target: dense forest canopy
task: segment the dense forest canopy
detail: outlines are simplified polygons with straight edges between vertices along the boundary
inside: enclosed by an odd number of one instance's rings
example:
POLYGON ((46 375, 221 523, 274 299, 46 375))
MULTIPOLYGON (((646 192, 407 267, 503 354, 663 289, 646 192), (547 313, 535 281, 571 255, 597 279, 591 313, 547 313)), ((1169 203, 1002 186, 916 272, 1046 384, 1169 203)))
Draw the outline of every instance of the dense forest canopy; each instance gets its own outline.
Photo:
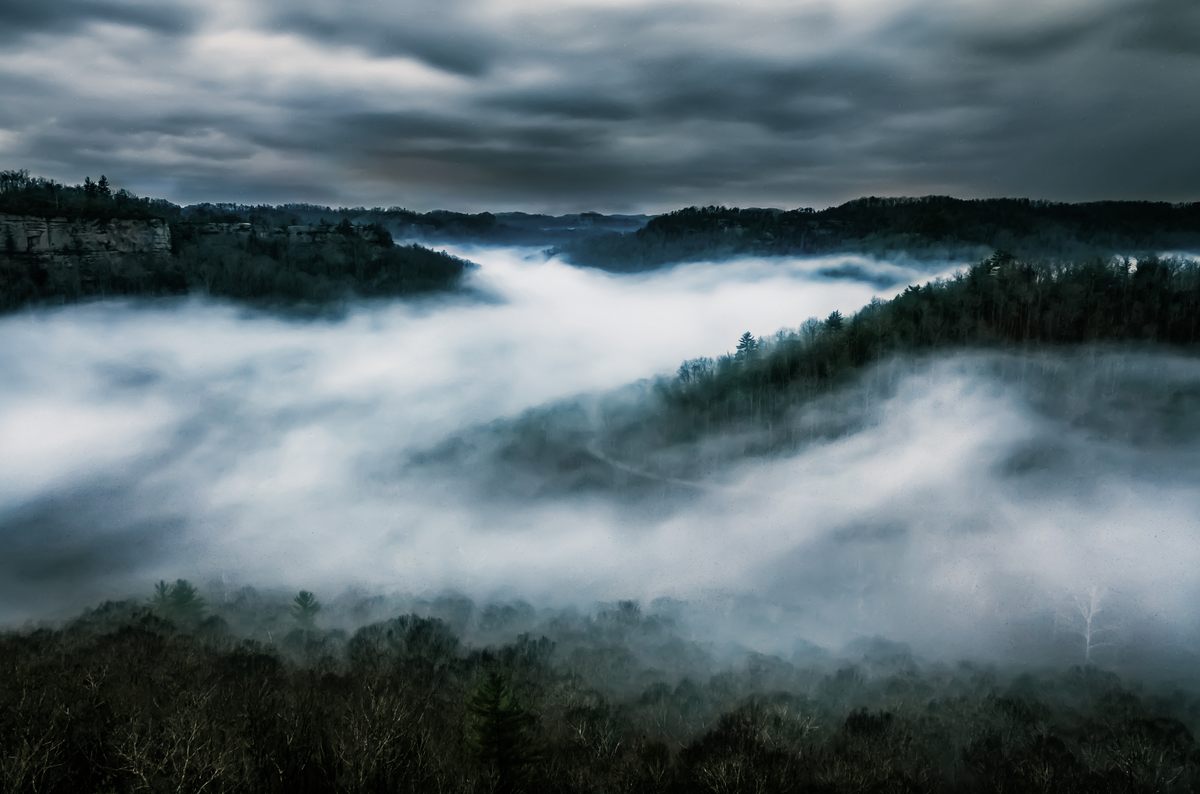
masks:
POLYGON ((160 583, 146 599, 105 603, 58 627, 0 633, 0 786, 6 791, 213 791, 678 792, 895 792, 1185 792, 1200 786, 1200 757, 1193 733, 1200 725, 1200 693, 1170 683, 1136 684, 1082 661, 1079 621, 1054 633, 1073 661, 1051 667, 1002 668, 981 664, 926 663, 907 646, 867 637, 833 653, 799 644, 793 654, 724 653, 688 635, 672 604, 615 603, 585 613, 538 610, 523 602, 478 603, 453 595, 415 601, 410 611, 379 619, 380 598, 344 597, 335 616, 308 590, 288 598, 247 588, 217 595, 182 580, 160 583), (343 629, 344 615, 359 615, 357 623, 343 629))

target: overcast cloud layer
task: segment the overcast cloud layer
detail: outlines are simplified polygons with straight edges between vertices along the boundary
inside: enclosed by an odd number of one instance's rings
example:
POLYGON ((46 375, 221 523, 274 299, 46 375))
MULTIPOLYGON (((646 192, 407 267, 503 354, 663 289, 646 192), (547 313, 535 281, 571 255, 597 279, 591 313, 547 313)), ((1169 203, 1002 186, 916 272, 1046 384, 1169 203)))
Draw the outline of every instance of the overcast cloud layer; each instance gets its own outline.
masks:
POLYGON ((72 182, 104 171, 117 185, 179 201, 222 200, 402 205, 417 209, 656 210, 697 203, 817 207, 868 194, 1028 195, 1058 199, 1141 198, 1196 200, 1200 173, 1193 142, 1200 125, 1200 5, 1193 0, 777 0, 654 2, 619 0, 448 0, 427 4, 358 0, 177 0, 6 0, 0 30, 0 167, 20 167, 72 182))

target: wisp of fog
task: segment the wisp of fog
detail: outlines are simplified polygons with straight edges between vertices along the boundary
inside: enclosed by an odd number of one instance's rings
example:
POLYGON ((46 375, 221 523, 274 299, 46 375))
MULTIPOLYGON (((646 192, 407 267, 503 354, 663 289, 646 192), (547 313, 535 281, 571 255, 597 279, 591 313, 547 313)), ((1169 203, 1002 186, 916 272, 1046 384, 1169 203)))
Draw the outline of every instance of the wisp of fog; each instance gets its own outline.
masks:
POLYGON ((587 604, 599 599, 672 597, 705 609, 714 633, 763 650, 877 634, 966 656, 1014 650, 1025 627, 1068 621, 1073 596, 1100 588, 1118 616, 1139 616, 1140 631, 1192 634, 1191 605, 1200 593, 1200 549, 1195 542, 1200 499, 1190 475, 1200 462, 1200 440, 1190 427, 1167 433, 1179 406, 1126 403, 1127 384, 1197 393, 1200 363, 1180 356, 1111 350, 1015 355, 964 353, 929 361, 886 361, 836 398, 858 406, 865 421, 853 432, 779 458, 735 463, 684 501, 642 510, 630 494, 563 493, 533 500, 494 502, 473 486, 470 474, 400 467, 397 461, 466 429, 541 405, 672 372, 684 358, 728 352, 744 330, 763 336, 835 310, 845 313, 955 267, 840 257, 693 264, 631 277, 581 269, 528 249, 454 250, 479 263, 467 295, 418 301, 357 304, 336 319, 298 321, 212 301, 106 302, 16 314, 0 321, 0 533, 7 551, 0 563, 0 621, 54 616, 100 598, 145 593, 154 580, 174 577, 331 591, 353 585, 381 592, 454 590, 481 597, 518 597, 551 604, 587 604))

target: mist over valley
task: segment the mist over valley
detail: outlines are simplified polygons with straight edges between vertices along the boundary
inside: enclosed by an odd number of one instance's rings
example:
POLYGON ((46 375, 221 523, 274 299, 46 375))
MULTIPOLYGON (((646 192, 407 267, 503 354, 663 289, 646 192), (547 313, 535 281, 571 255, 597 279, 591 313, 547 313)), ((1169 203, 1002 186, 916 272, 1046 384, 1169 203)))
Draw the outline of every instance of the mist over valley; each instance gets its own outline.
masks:
MULTIPOLYGON (((124 595, 121 587, 176 575, 230 576, 251 583, 342 587, 367 582, 389 589, 499 586, 559 593, 564 601, 624 595, 615 583, 584 592, 562 587, 578 564, 598 564, 588 578, 600 581, 638 553, 608 562, 570 551, 581 535, 555 530, 535 515, 497 515, 486 498, 473 503, 473 482, 491 475, 471 468, 436 476, 404 465, 410 457, 464 431, 555 401, 583 399, 674 370, 683 359, 733 346, 751 313, 772 330, 803 315, 852 310, 880 292, 872 281, 918 278, 922 271, 856 257, 693 265, 635 279, 573 268, 531 250, 471 248, 455 252, 484 264, 472 274, 469 294, 407 303, 364 304, 333 320, 294 321, 209 300, 99 303, 5 318, 1 323, 7 372, 3 398, 7 448, 3 507, 14 539, 59 537, 91 576, 62 571, 44 585, 21 572, 49 567, 59 545, 33 544, 34 561, 10 558, 6 587, 33 587, 30 604, 48 606, 44 594, 64 586, 93 594, 124 595), (529 570, 511 568, 522 554, 494 555, 503 546, 521 547, 526 532, 559 537, 565 546, 529 570), (867 282, 822 276, 822 271, 850 264, 871 270, 867 282), (333 549, 344 562, 330 567, 333 549)), ((620 546, 621 526, 622 495, 614 492, 595 519, 597 539, 620 546)), ((554 508, 579 525, 597 507, 564 495, 554 508)))
MULTIPOLYGON (((1200 501, 1192 475, 1200 464, 1200 361, 1195 358, 1200 271, 1189 253, 1031 261, 1000 252, 981 260, 864 254, 725 256, 628 273, 578 265, 559 249, 458 244, 437 252, 348 221, 338 227, 290 227, 273 249, 235 227, 199 226, 192 258, 151 262, 227 262, 200 272, 238 291, 250 283, 227 264, 266 255, 282 279, 299 255, 312 284, 286 302, 278 289, 268 301, 198 292, 99 297, 76 293, 58 307, 36 302, 0 317, 0 520, 7 551, 0 563, 0 603, 14 657, 39 664, 26 643, 48 631, 59 646, 101 662, 125 642, 174 643, 169 667, 189 683, 214 659, 254 654, 294 669, 278 698, 323 667, 373 690, 419 675, 458 704, 437 719, 478 732, 515 708, 505 750, 481 750, 477 732, 431 767, 405 751, 365 774, 412 781, 490 768, 487 786, 550 774, 530 753, 579 720, 577 698, 626 701, 629 717, 588 716, 589 730, 652 731, 680 786, 712 772, 703 744, 720 735, 778 723, 798 731, 779 763, 810 746, 837 766, 844 732, 917 706, 936 680, 986 708, 1005 688, 1061 717, 1076 708, 1105 720, 1122 675, 1139 686, 1195 692, 1200 501), (454 267, 453 280, 413 290, 405 268, 454 267), (329 278, 389 285, 376 295, 341 292, 329 278), (768 691, 796 701, 795 717, 761 709, 768 691), (1056 685, 1074 694, 1040 706, 1056 685), (379 277, 354 264, 371 255, 379 277)), ((121 733, 107 749, 140 770, 172 750, 137 749, 137 733, 121 733)), ((15 256, 15 266, 64 268, 58 253, 15 256)), ((384 731, 375 706, 331 706, 384 731)), ((115 267, 110 255, 65 254, 87 267, 115 267)), ((955 712, 940 710, 938 731, 960 732, 955 712)), ((187 717, 195 727, 221 713, 214 703, 187 717)), ((40 744, 31 763, 50 764, 54 746, 40 744)), ((782 774, 775 762, 753 766, 757 776, 782 774)), ((329 733, 329 751, 357 758, 329 733)), ((1183 720, 1192 695, 1168 710, 1183 720)), ((904 763, 932 764, 925 749, 904 763)), ((359 767, 331 765, 335 779, 359 767)))
POLYGON ((134 596, 158 579, 189 578, 233 593, 242 585, 339 593, 350 587, 409 597, 445 593, 583 609, 620 599, 685 601, 694 633, 759 652, 788 652, 799 640, 837 649, 859 636, 887 636, 934 658, 1027 656, 1032 645, 1053 656, 1072 636, 1045 621, 1072 598, 1097 586, 1180 641, 1193 635, 1195 471, 1200 370, 1186 354, 1133 345, 1010 351, 972 349, 884 358, 811 399, 799 398, 768 430, 792 438, 785 448, 758 442, 767 426, 714 427, 680 448, 660 440, 622 446, 620 416, 654 422, 655 382, 699 354, 731 352, 749 316, 760 336, 897 294, 909 284, 962 270, 952 263, 899 264, 855 256, 697 263, 633 278, 580 269, 531 249, 455 248, 453 252, 479 264, 464 295, 360 305, 333 319, 295 320, 207 299, 104 302, 11 316, 0 322, 5 361, 3 515, 10 548, 2 577, 8 621, 67 614, 97 599, 134 596), (507 445, 557 434, 586 476, 504 454, 507 445))
POLYGON ((0 793, 817 794, 1180 794, 1200 791, 1200 166, 1196 153, 1199 7, 1195 0, 778 0, 671 2, 452 0, 418 7, 372 0, 5 1, 0 34, 0 793))

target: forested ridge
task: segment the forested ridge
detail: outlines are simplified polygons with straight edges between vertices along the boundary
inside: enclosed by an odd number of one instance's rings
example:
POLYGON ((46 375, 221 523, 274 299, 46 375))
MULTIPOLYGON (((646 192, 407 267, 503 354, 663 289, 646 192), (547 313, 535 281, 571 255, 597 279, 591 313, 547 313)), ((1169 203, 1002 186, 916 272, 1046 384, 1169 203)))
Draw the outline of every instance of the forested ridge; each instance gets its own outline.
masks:
POLYGON ((259 224, 285 224, 350 221, 356 224, 379 224, 398 238, 433 243, 542 246, 561 244, 598 235, 633 231, 643 226, 648 216, 636 215, 609 215, 593 212, 584 212, 558 216, 519 212, 486 212, 468 213, 444 210, 420 212, 400 207, 339 207, 294 203, 273 206, 230 203, 189 205, 181 210, 183 217, 193 221, 248 222, 259 224))
POLYGON ((1200 248, 1200 203, 1174 204, 1159 202, 1113 201, 1072 204, 1023 199, 962 200, 943 196, 916 198, 864 198, 819 211, 808 208, 791 210, 730 208, 721 206, 691 207, 655 217, 637 232, 601 236, 571 242, 561 249, 573 262, 619 272, 644 270, 684 261, 717 260, 749 255, 808 255, 843 252, 868 253, 884 256, 910 255, 917 258, 976 257, 980 251, 1005 250, 1024 256, 1065 261, 1098 254, 1104 255, 1200 248))
POLYGON ((480 604, 455 595, 424 601, 419 613, 404 613, 338 628, 347 615, 378 613, 378 599, 359 597, 330 618, 315 595, 303 590, 291 601, 245 589, 225 594, 204 593, 184 580, 160 584, 147 599, 105 603, 57 627, 0 633, 0 789, 7 792, 156 791, 273 792, 810 792, 1185 792, 1200 786, 1200 757, 1193 733, 1200 724, 1200 696, 1175 684, 1137 685, 1089 664, 1018 668, 923 662, 905 646, 876 639, 853 643, 837 654, 799 646, 792 655, 737 654, 722 660, 709 645, 684 637, 668 603, 662 609, 623 602, 590 612, 537 612, 523 602, 480 604))
POLYGON ((667 461, 668 470, 649 466, 663 476, 698 476, 702 469, 749 455, 778 453, 846 430, 844 423, 827 418, 821 424, 797 421, 794 412, 851 384, 873 365, 894 357, 930 357, 958 351, 1037 352, 1108 344, 1193 350, 1200 341, 1200 263, 1175 259, 1100 259, 1063 265, 1031 262, 998 253, 948 279, 911 286, 890 301, 876 300, 849 317, 836 312, 770 336, 756 337, 747 331, 729 354, 684 361, 675 375, 643 383, 635 399, 619 394, 584 408, 571 401, 536 409, 454 440, 430 452, 428 460, 466 460, 483 451, 515 466, 500 487, 510 489, 525 481, 531 489, 603 485, 636 486, 640 480, 614 471, 614 460, 639 470, 651 460, 667 461), (723 438, 727 441, 698 453, 704 442, 723 438), (513 475, 519 471, 532 472, 526 481, 513 475))
POLYGON ((266 306, 329 306, 350 297, 395 297, 457 288, 471 262, 414 244, 397 246, 386 226, 377 222, 352 222, 348 216, 330 212, 336 223, 324 216, 305 224, 285 211, 264 212, 243 223, 239 215, 179 207, 164 201, 140 198, 123 190, 113 191, 105 178, 71 187, 20 172, 0 172, 0 212, 11 215, 0 256, 0 311, 32 304, 54 304, 96 297, 206 294, 266 306), (44 250, 48 233, 38 228, 33 240, 17 239, 11 228, 25 218, 40 218, 63 224, 75 241, 63 249, 44 250), (157 238, 157 224, 169 224, 169 250, 147 250, 145 245, 125 251, 108 239, 107 224, 122 221, 132 237, 157 238))
POLYGON ((674 379, 663 382, 660 393, 668 410, 688 414, 690 427, 702 419, 716 423, 745 419, 758 424, 796 399, 830 387, 846 375, 888 355, 960 348, 1031 348, 1112 342, 1191 346, 1200 341, 1200 266, 1196 262, 1147 258, 1135 264, 1125 260, 1063 265, 1034 264, 1000 253, 947 280, 911 286, 890 301, 875 301, 848 318, 836 312, 821 320, 811 320, 799 330, 760 340, 745 336, 734 354, 685 362, 674 379))
POLYGON ((399 206, 381 207, 339 207, 297 202, 276 205, 229 202, 207 202, 181 206, 163 199, 140 197, 124 189, 114 188, 104 175, 95 180, 88 177, 79 185, 66 185, 22 171, 0 171, 0 212, 46 217, 97 219, 118 218, 157 219, 172 223, 207 224, 249 223, 257 227, 272 228, 301 225, 336 226, 346 221, 357 226, 378 226, 403 240, 509 245, 544 245, 561 243, 613 231, 633 231, 644 225, 649 216, 628 214, 609 215, 593 212, 553 215, 519 212, 483 212, 469 213, 444 210, 421 212, 399 206))

